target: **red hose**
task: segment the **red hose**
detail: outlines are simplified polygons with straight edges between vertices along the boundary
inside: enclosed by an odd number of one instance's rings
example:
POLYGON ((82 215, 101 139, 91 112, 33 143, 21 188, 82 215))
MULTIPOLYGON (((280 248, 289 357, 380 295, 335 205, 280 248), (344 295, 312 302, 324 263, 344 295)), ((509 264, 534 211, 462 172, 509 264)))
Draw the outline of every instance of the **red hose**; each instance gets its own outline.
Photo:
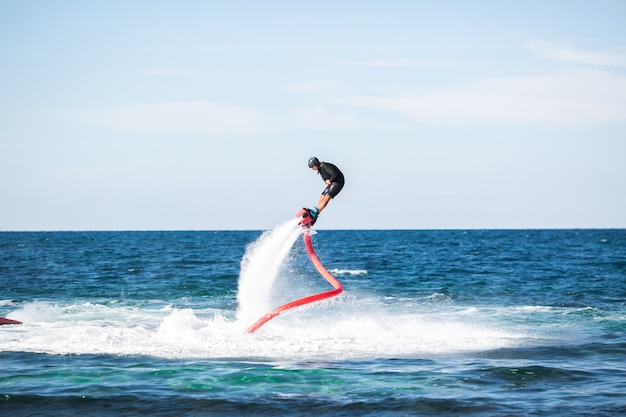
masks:
POLYGON ((292 301, 276 308, 259 319, 251 326, 246 331, 247 334, 252 334, 268 321, 277 316, 283 312, 296 307, 330 298, 339 295, 343 290, 341 283, 332 276, 321 263, 315 253, 312 245, 310 233, 306 230, 303 237, 308 254, 311 261, 318 271, 335 289, 331 290, 292 301))

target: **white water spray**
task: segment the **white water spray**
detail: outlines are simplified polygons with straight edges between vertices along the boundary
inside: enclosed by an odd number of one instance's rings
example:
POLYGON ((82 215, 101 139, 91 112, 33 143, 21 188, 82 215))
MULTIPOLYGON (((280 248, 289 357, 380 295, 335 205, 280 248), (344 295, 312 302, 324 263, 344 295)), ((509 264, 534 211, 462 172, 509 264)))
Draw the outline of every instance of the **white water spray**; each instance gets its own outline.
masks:
POLYGON ((296 218, 279 225, 273 229, 264 233, 254 242, 249 245, 242 260, 237 295, 238 305, 237 320, 254 321, 272 309, 270 302, 272 287, 294 243, 303 230, 298 224, 300 219, 296 218))

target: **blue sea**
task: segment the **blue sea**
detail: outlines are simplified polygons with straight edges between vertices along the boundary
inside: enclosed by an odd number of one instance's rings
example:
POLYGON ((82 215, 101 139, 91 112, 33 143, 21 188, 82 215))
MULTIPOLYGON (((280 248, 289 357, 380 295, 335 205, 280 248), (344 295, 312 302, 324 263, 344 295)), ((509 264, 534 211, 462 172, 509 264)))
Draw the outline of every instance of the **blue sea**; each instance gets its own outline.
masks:
POLYGON ((321 262, 345 288, 338 297, 286 311, 251 334, 244 333, 251 324, 272 309, 291 300, 332 289, 307 257, 302 229, 292 220, 266 231, 0 232, 0 315, 24 324, 0 326, 0 415, 5 416, 469 416, 626 416, 626 230, 312 230, 312 244, 321 262))

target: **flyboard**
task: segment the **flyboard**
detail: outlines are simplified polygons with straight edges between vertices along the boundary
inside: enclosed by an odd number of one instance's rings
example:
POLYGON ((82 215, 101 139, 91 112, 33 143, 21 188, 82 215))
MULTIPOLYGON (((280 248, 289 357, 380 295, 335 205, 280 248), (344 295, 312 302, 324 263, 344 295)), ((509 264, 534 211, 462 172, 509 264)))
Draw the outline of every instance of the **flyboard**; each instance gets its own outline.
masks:
POLYGON ((311 240, 309 229, 315 222, 315 217, 312 217, 308 209, 304 208, 295 216, 302 219, 298 224, 305 228, 303 237, 309 258, 319 273, 333 286, 333 290, 328 291, 309 296, 292 301, 276 308, 263 316, 259 319, 246 330, 246 334, 252 334, 267 322, 283 312, 299 306, 319 301, 337 296, 343 292, 343 288, 340 282, 326 270, 315 253, 311 240))
POLYGON ((3 317, 0 317, 0 325, 18 324, 22 324, 22 322, 15 320, 8 319, 3 317))

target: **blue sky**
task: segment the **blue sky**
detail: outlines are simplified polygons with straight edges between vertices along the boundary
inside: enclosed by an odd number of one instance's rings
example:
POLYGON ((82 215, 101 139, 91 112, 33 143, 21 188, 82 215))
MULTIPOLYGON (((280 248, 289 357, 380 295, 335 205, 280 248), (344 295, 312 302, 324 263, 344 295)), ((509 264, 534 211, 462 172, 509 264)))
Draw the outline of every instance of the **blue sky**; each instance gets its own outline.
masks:
POLYGON ((364 229, 551 228, 626 227, 626 2, 617 0, 577 1, 319 1, 306 4, 289 1, 2 1, 0 5, 0 230, 161 230, 268 229, 293 217, 302 206, 314 206, 324 184, 305 164, 311 155, 338 165, 347 177, 345 189, 321 214, 318 229, 364 229))

